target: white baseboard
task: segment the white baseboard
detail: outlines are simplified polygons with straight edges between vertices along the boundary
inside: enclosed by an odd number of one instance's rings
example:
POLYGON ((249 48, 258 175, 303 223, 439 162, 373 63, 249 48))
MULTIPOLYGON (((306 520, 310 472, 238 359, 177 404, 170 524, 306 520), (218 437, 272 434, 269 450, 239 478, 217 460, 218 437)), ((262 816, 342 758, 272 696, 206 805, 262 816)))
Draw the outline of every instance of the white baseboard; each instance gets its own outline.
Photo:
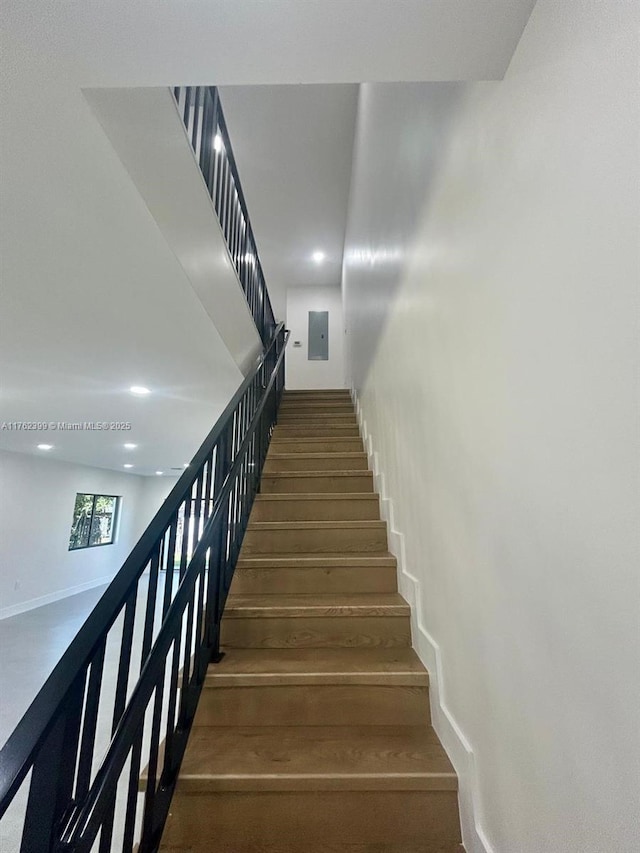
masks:
POLYGON ((109 575, 97 579, 50 593, 46 595, 34 598, 6 607, 0 609, 0 620, 6 619, 68 597, 108 583, 113 579, 113 575, 109 575))
POLYGON ((496 853, 482 828, 479 804, 479 786, 473 749, 446 703, 440 646, 425 626, 421 604, 420 580, 410 571, 406 557, 404 534, 396 528, 392 500, 387 494, 384 475, 355 388, 351 387, 351 392, 370 467, 373 472, 375 490, 380 494, 381 514, 388 526, 389 547, 398 562, 398 584, 400 592, 410 605, 412 634, 415 651, 429 672, 431 716, 433 726, 458 776, 459 782, 459 802, 463 843, 467 853, 496 853))

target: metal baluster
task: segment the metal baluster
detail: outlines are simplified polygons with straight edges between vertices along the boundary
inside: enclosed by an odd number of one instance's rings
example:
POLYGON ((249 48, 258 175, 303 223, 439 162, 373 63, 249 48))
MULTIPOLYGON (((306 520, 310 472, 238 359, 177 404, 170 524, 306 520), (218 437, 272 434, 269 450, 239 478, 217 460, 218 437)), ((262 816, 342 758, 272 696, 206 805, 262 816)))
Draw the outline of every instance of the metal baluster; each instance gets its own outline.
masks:
MULTIPOLYGON (((221 151, 216 151, 214 146, 214 203, 220 224, 222 223, 221 215, 222 207, 222 188, 223 156, 221 151)), ((217 136, 221 138, 220 130, 218 124, 214 123, 215 132, 214 137, 217 136)))
POLYGON ((183 652, 183 663, 182 682, 180 702, 179 724, 183 726, 187 726, 193 711, 190 680, 192 671, 191 666, 194 615, 195 605, 195 586, 188 600, 187 613, 186 628, 183 652))
POLYGON ((231 209, 232 213, 231 220, 230 245, 230 250, 234 266, 237 273, 239 275, 238 240, 238 228, 239 206, 236 188, 234 182, 231 197, 231 209))
MULTIPOLYGON (((132 739, 131 759, 127 792, 125 818, 122 849, 127 853, 133 849, 137 809, 137 799, 138 795, 144 722, 143 720, 132 739)), ((100 853, 102 853, 102 835, 101 837, 100 853)), ((110 850, 110 846, 105 850, 110 850)))
POLYGON ((191 106, 193 87, 187 86, 185 89, 185 95, 183 117, 183 122, 187 131, 187 132, 190 137, 191 106))
POLYGON ((150 650, 153 638, 153 631, 155 620, 155 614, 157 587, 159 568, 159 544, 154 551, 150 564, 149 581, 146 604, 140 670, 144 666, 150 650))
MULTIPOLYGON (((115 731, 125 708, 132 653, 132 644, 135 621, 138 583, 137 582, 125 605, 123 628, 120 649, 120 653, 112 722, 112 736, 115 731)), ((103 823, 99 848, 100 853, 109 853, 111 846, 115 813, 115 791, 106 809, 107 815, 103 823)))
POLYGON ((164 591, 162 614, 163 621, 171 603, 175 568, 175 556, 178 518, 176 514, 172 520, 168 530, 168 541, 166 551, 165 586, 164 591))
POLYGON ((76 800, 80 800, 86 795, 90 784, 94 753, 99 706, 106 647, 106 635, 101 642, 91 664, 83 717, 83 724, 76 787, 76 800))
POLYGON ((204 178, 210 196, 212 196, 212 173, 213 151, 213 137, 212 133, 213 125, 213 106, 209 90, 205 88, 203 91, 203 109, 202 138, 200 152, 200 168, 204 178))
POLYGON ((167 723, 165 735, 165 752, 162 778, 166 784, 172 780, 177 769, 177 764, 174 751, 174 742, 176 722, 176 710, 178 698, 178 682, 181 652, 182 620, 180 620, 174 639, 171 661, 168 709, 167 723))
MULTIPOLYGON (((204 612, 205 570, 204 560, 200 567, 197 582, 197 588, 196 605, 198 609, 195 613, 195 638, 194 671, 199 683, 202 671, 202 623, 204 612)), ((203 468, 197 482, 196 500, 197 512, 198 542, 202 537, 202 529, 204 526, 202 517, 203 513, 203 490, 205 473, 203 468)))
POLYGON ((195 91, 195 94, 193 106, 193 122, 191 136, 191 141, 193 149, 197 159, 199 160, 199 155, 201 138, 199 134, 199 130, 201 125, 200 116, 200 108, 202 93, 202 87, 194 87, 195 91))
POLYGON ((227 157, 224 155, 222 174, 222 185, 221 208, 220 222, 225 240, 228 246, 229 241, 228 234, 228 217, 229 195, 229 167, 227 157))
POLYGON ((188 496, 183 503, 184 510, 183 515, 183 526, 182 533, 181 552, 179 572, 179 579, 181 582, 186 570, 188 551, 188 536, 190 523, 190 519, 192 507, 192 493, 190 491, 188 496))
POLYGON ((151 849, 155 840, 154 836, 156 832, 154 817, 154 807, 156 795, 156 787, 160 739, 160 732, 164 690, 164 677, 165 671, 163 668, 162 675, 156 685, 154 707, 152 720, 149 759, 147 770, 147 778, 144 804, 142 834, 140 846, 142 850, 151 849))
MULTIPOLYGON (((215 662, 221 660, 220 645, 219 614, 220 610, 220 581, 225 561, 225 556, 228 527, 228 500, 221 508, 217 523, 213 533, 211 556, 209 563, 208 622, 207 628, 208 634, 208 644, 212 651, 211 659, 215 662)), ((230 436, 228 426, 221 436, 216 451, 216 456, 213 491, 216 496, 220 493, 222 485, 227 475, 229 463, 230 436)))
POLYGON ((207 462, 207 472, 204 493, 204 523, 206 524, 211 514, 213 505, 212 496, 214 462, 214 452, 212 452, 207 462))
POLYGON ((65 703, 34 762, 29 790, 25 822, 21 845, 21 853, 31 853, 53 849, 60 829, 60 824, 71 803, 79 742, 86 674, 86 668, 76 678, 66 697, 65 703))

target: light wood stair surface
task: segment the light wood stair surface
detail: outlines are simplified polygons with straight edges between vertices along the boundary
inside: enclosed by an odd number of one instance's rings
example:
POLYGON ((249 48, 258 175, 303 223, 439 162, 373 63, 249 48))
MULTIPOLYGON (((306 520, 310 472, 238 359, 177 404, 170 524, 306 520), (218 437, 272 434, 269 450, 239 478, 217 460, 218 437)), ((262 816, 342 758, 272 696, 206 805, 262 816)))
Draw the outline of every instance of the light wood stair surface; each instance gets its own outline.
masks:
POLYGON ((261 482, 262 488, 266 493, 292 494, 297 493, 334 493, 373 492, 373 477, 370 471, 307 471, 303 472, 276 472, 263 474, 261 482))
POLYGON ((461 853, 456 775, 430 724, 427 672, 411 647, 410 608, 397 591, 396 560, 388 551, 387 537, 348 390, 285 391, 257 496, 243 543, 222 624, 223 661, 209 667, 160 850, 188 853, 461 853))
POLYGON ((322 553, 353 552, 387 552, 386 524, 380 520, 334 521, 251 521, 246 531, 241 553, 245 555, 276 552, 322 553))
POLYGON ((275 427, 272 440, 278 442, 283 439, 301 438, 314 439, 342 438, 347 437, 359 437, 358 425, 355 421, 351 424, 331 424, 324 423, 320 424, 312 420, 294 424, 290 423, 280 423, 275 427))
POLYGON ((237 565, 234 580, 234 594, 267 594, 312 593, 395 592, 397 588, 395 558, 387 552, 373 552, 362 554, 352 552, 347 554, 318 553, 314 554, 261 554, 241 557, 237 565))
POLYGON ((432 729, 427 726, 273 726, 229 727, 196 726, 192 731, 189 748, 182 765, 179 785, 182 792, 270 790, 275 791, 457 790, 457 781, 447 757, 432 729))
POLYGON ((330 470, 368 470, 368 464, 366 454, 362 452, 325 453, 320 452, 306 453, 297 452, 291 453, 280 453, 278 448, 273 448, 264 466, 264 472, 268 473, 280 471, 303 471, 330 470))
POLYGON ((252 521, 336 521, 348 517, 354 521, 379 519, 379 496, 374 493, 317 494, 298 494, 294 496, 285 494, 257 495, 253 508, 252 521))

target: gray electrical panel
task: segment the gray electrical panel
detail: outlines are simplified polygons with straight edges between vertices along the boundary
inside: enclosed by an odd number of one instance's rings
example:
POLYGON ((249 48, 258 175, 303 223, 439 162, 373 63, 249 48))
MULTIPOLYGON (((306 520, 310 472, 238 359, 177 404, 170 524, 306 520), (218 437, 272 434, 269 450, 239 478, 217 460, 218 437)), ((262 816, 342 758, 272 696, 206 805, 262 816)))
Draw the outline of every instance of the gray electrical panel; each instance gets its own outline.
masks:
POLYGON ((328 311, 310 311, 308 315, 308 360, 328 360, 328 311))

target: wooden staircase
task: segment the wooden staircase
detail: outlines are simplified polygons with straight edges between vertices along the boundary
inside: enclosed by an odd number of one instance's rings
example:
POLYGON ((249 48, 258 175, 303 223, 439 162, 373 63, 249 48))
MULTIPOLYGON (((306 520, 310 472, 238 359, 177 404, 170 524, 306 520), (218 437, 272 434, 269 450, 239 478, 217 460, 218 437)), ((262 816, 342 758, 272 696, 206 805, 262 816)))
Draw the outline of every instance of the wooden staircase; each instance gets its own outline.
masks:
POLYGON ((411 648, 409 607, 397 592, 395 558, 387 551, 387 536, 348 391, 294 391, 285 394, 223 620, 222 642, 227 656, 209 670, 163 838, 162 851, 228 853, 461 853, 456 775, 429 722, 428 674, 411 648))

